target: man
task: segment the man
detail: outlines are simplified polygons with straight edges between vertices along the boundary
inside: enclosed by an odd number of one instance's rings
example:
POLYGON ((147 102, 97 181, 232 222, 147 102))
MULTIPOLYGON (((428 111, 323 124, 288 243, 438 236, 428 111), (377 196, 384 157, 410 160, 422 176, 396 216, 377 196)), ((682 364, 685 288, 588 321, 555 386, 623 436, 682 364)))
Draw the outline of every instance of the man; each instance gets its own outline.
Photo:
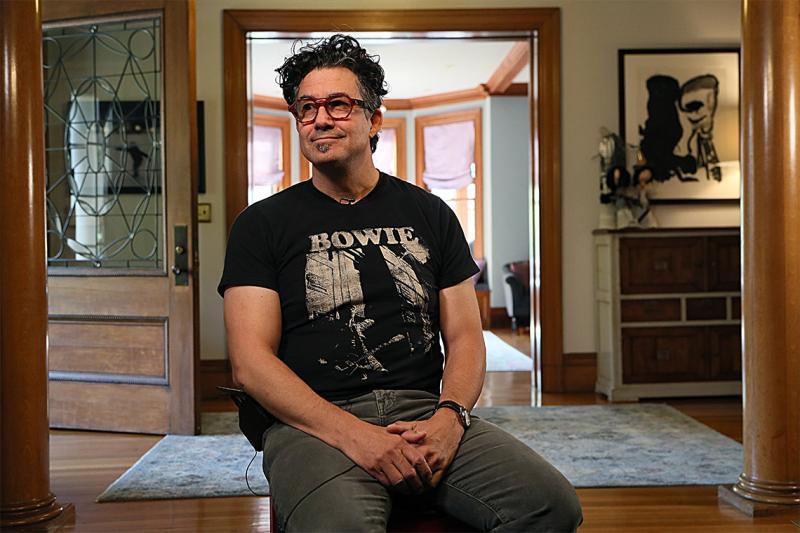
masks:
POLYGON ((223 295, 229 351, 235 380, 279 420, 264 433, 264 465, 280 529, 290 531, 384 531, 395 495, 423 499, 478 529, 497 531, 572 531, 582 519, 575 491, 561 474, 519 441, 487 422, 468 417, 481 391, 485 372, 485 353, 472 277, 477 271, 456 216, 439 198, 411 184, 379 172, 371 161, 382 123, 381 98, 386 94, 383 70, 352 37, 338 35, 300 49, 278 69, 280 85, 296 121, 302 153, 313 164, 312 178, 255 204, 240 214, 231 231, 219 293, 223 295), (441 355, 439 332, 445 343, 446 359, 441 355))

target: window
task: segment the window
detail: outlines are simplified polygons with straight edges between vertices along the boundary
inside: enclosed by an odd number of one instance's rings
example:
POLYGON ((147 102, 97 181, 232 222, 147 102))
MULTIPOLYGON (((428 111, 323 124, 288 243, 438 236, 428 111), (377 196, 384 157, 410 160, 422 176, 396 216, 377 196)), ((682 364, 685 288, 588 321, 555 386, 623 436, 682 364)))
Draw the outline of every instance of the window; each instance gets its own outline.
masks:
POLYGON ((415 121, 416 155, 416 184, 425 188, 441 198, 453 209, 461 224, 467 240, 471 244, 474 258, 483 258, 482 211, 482 148, 481 107, 465 111, 416 117, 415 121))
POLYGON ((261 114, 254 114, 251 135, 251 164, 248 182, 248 205, 256 202, 290 186, 291 182, 289 133, 290 129, 290 119, 261 114))

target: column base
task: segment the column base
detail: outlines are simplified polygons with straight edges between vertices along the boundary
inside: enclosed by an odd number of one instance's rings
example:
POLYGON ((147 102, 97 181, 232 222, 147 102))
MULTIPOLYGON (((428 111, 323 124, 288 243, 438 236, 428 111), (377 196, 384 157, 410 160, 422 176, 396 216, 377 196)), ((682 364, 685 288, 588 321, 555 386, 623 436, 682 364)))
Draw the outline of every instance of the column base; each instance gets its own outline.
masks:
POLYGON ((800 505, 800 483, 794 482, 783 482, 756 480, 742 473, 739 477, 738 481, 732 488, 733 491, 742 497, 764 503, 787 505, 800 505))
POLYGON ((0 512, 0 527, 5 528, 19 527, 23 526, 34 531, 47 531, 54 526, 60 528, 70 522, 74 522, 74 506, 70 504, 63 505, 56 501, 55 495, 50 494, 47 498, 27 504, 3 508, 0 512))
POLYGON ((750 499, 741 495, 735 490, 736 486, 718 486, 718 500, 732 506, 747 516, 754 518, 783 514, 794 514, 800 517, 800 504, 785 504, 765 503, 750 499))

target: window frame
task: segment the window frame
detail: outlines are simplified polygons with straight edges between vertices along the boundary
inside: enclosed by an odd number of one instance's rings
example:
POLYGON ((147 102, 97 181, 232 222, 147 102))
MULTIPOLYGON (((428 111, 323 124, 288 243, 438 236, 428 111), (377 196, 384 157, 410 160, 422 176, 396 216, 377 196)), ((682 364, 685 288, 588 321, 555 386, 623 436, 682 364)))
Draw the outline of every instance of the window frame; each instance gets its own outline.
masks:
POLYGON ((393 129, 396 130, 396 174, 400 179, 407 180, 407 158, 406 135, 406 125, 407 119, 404 117, 388 117, 384 116, 381 130, 393 129))
MULTIPOLYGON (((252 125, 250 129, 250 135, 251 151, 252 149, 252 128, 258 126, 279 128, 281 132, 282 169, 284 174, 276 192, 283 190, 291 186, 291 156, 290 135, 292 119, 268 114, 262 114, 254 112, 252 116, 252 125)), ((249 164, 245 185, 245 191, 247 191, 247 202, 249 205, 249 193, 250 187, 252 166, 249 164)))

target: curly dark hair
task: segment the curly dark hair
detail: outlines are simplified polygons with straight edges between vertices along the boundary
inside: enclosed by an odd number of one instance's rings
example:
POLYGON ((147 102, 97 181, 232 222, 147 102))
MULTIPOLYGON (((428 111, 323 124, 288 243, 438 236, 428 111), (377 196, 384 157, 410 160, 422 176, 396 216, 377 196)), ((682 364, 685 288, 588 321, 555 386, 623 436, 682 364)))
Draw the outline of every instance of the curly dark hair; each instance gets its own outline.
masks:
MULTIPOLYGON (((384 70, 378 63, 379 59, 378 55, 369 55, 354 37, 342 34, 336 34, 328 38, 307 44, 296 50, 296 46, 301 41, 296 41, 292 48, 292 53, 276 71, 278 74, 277 81, 282 90, 285 101, 290 105, 296 100, 298 88, 304 77, 314 69, 342 67, 350 70, 356 75, 365 105, 365 112, 368 118, 381 106, 383 96, 387 94, 384 70)), ((378 140, 378 133, 370 139, 371 152, 375 152, 378 140)))

